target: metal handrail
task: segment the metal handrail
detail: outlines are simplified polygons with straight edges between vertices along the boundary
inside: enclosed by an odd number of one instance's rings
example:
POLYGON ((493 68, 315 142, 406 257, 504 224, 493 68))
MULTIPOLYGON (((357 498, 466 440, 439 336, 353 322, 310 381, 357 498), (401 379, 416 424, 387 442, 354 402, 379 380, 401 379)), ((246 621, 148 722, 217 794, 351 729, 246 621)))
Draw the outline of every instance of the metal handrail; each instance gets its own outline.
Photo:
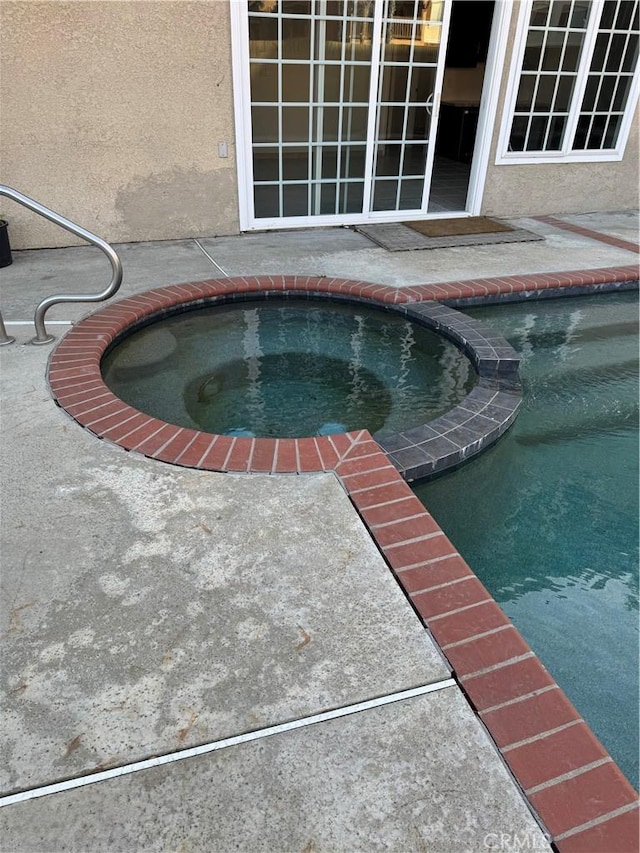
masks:
POLYGON ((35 344, 44 344, 55 340, 54 336, 47 333, 45 325, 45 314, 54 304, 72 302, 96 302, 106 300, 115 294, 121 285, 123 273, 122 264, 119 257, 111 245, 99 237, 20 192, 7 186, 0 185, 0 196, 5 196, 40 215, 102 250, 109 260, 112 268, 111 280, 105 290, 96 294, 55 294, 47 297, 39 303, 35 311, 34 318, 36 336, 31 342, 35 344))

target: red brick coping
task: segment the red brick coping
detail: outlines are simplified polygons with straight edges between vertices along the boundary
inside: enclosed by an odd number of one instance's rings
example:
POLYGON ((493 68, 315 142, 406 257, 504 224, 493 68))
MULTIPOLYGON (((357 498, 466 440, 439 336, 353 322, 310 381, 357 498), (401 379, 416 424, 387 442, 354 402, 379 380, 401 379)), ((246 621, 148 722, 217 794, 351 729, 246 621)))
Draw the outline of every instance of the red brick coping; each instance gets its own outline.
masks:
POLYGON ((400 289, 344 279, 270 276, 233 278, 164 287, 121 300, 80 321, 60 342, 49 361, 48 378, 56 402, 87 430, 120 446, 165 462, 204 470, 261 473, 335 472, 411 603, 444 653, 457 680, 561 853, 635 853, 638 849, 638 800, 636 792, 522 637, 367 431, 300 439, 259 439, 213 435, 168 424, 135 410, 117 398, 102 381, 99 362, 110 343, 134 323, 182 304, 240 294, 297 290, 312 293, 327 293, 387 303, 451 299, 638 280, 636 267, 449 283, 400 289))
POLYGON ((640 245, 632 242, 597 231, 570 223, 551 216, 536 217, 537 221, 545 223, 561 229, 566 230, 615 247, 624 249, 631 252, 640 253, 640 245))

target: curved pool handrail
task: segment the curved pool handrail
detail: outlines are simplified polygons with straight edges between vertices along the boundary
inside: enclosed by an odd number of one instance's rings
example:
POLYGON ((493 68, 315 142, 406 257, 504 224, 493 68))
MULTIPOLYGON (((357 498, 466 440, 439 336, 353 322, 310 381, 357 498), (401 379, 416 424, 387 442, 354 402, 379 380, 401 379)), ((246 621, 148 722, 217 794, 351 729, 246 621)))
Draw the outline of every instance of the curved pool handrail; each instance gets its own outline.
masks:
POLYGON ((103 291, 95 294, 54 294, 41 301, 36 308, 34 318, 36 336, 31 342, 35 344, 45 344, 54 340, 54 336, 47 333, 45 323, 45 314, 54 304, 72 302, 97 302, 106 300, 115 294, 121 285, 123 273, 121 260, 111 245, 98 236, 80 226, 22 193, 8 186, 0 185, 0 195, 11 199, 54 223, 100 249, 109 259, 112 269, 112 275, 108 285, 103 291))

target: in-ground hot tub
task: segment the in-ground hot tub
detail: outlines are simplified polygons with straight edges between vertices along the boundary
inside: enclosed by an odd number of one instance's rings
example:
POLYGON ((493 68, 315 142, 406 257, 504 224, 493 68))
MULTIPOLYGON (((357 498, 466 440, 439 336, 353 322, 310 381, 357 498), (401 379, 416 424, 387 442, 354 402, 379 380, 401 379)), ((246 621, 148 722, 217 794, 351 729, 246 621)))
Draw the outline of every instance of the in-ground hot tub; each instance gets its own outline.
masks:
MULTIPOLYGON (((362 429, 372 432, 406 479, 426 478, 461 463, 496 441, 515 419, 520 400, 517 353, 501 338, 462 313, 434 302, 401 303, 396 289, 342 280, 272 277, 257 279, 226 279, 165 288, 120 301, 82 321, 61 341, 50 362, 49 379, 58 403, 86 428, 123 446, 174 463, 223 470, 238 470, 231 447, 242 440, 312 440, 318 450, 327 436, 362 429), (203 435, 220 442, 213 456, 186 450, 203 447, 203 435)), ((239 470, 250 470, 249 460, 242 461, 239 470)))

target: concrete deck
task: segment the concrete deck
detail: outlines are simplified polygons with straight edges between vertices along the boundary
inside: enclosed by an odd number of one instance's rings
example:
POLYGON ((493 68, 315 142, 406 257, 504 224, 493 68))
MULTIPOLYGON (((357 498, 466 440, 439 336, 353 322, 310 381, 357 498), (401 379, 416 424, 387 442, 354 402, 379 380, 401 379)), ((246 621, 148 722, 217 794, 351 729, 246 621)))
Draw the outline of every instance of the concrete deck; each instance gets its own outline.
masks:
MULTIPOLYGON (((527 849, 552 849, 488 735, 450 675, 450 668, 411 608, 334 474, 247 476, 185 470, 126 452, 87 434, 53 403, 43 375, 51 348, 23 346, 34 335, 29 320, 38 301, 53 292, 84 292, 102 288, 109 268, 98 249, 76 248, 16 253, 13 266, 2 271, 2 308, 14 345, 2 348, 2 671, 4 688, 2 794, 23 791, 148 759, 254 731, 265 737, 69 790, 10 804, 0 810, 1 848, 13 851, 58 850, 305 851, 381 849, 438 853, 506 848, 504 838, 527 849), (439 690, 274 734, 268 727, 431 684, 439 690)), ((241 237, 117 246, 126 271, 119 297, 162 285, 233 274, 308 273, 356 277, 397 286, 502 275, 630 265, 638 259, 631 251, 530 219, 516 224, 546 235, 542 242, 390 254, 348 229, 246 235, 241 237)), ((629 213, 571 217, 571 223, 632 241, 629 213)), ((87 305, 56 305, 47 316, 55 335, 87 312, 87 305)))

